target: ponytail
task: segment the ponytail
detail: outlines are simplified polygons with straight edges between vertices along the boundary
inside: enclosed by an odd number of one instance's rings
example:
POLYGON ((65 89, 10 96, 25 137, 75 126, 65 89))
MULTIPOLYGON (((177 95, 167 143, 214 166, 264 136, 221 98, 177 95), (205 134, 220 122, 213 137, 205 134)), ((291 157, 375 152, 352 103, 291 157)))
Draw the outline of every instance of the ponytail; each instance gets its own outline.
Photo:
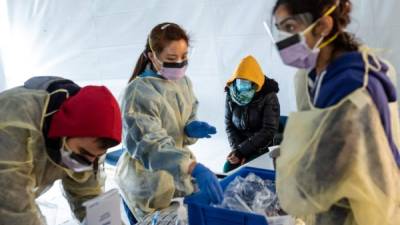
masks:
POLYGON ((144 51, 139 57, 136 63, 135 67, 131 76, 129 80, 129 83, 133 80, 139 75, 143 73, 146 68, 146 66, 150 63, 151 63, 147 55, 147 52, 144 51))

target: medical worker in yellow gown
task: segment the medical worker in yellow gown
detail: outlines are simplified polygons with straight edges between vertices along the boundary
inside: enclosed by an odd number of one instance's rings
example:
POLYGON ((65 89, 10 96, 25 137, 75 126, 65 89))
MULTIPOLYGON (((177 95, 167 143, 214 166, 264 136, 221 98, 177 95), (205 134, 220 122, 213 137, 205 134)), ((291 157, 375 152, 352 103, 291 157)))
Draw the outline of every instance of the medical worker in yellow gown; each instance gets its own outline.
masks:
POLYGON ((285 64, 301 69, 295 78, 298 112, 290 113, 277 163, 277 191, 283 209, 294 216, 302 217, 307 224, 330 225, 393 225, 400 224, 400 184, 399 129, 397 97, 395 85, 395 72, 390 63, 380 58, 369 49, 356 41, 345 29, 350 22, 351 2, 347 0, 278 0, 273 11, 273 28, 271 33, 275 40, 280 56, 285 64))

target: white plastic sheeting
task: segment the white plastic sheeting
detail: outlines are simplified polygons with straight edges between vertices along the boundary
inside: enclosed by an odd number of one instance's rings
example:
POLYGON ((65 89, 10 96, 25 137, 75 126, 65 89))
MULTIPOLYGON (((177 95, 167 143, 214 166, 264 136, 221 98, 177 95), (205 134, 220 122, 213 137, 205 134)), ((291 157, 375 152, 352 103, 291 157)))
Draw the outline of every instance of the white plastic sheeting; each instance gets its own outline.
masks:
MULTIPOLYGON (((108 86, 118 98, 127 82, 137 58, 143 49, 147 35, 153 26, 161 22, 170 21, 182 25, 191 35, 192 52, 188 74, 193 81, 196 93, 200 101, 199 118, 217 126, 219 133, 214 138, 200 141, 193 148, 200 161, 204 162, 216 171, 220 171, 229 148, 224 129, 224 84, 242 57, 252 54, 259 60, 266 74, 279 82, 281 90, 279 94, 282 114, 287 114, 295 109, 295 104, 292 77, 294 70, 283 65, 265 31, 261 22, 270 18, 271 9, 275 1, 267 0, 137 0, 0 0, 0 90, 22 84, 29 77, 35 75, 55 75, 68 77, 82 85, 91 84, 103 84, 108 86)), ((400 1, 394 0, 377 1, 373 0, 354 0, 353 24, 350 29, 368 45, 388 50, 384 53, 397 67, 400 63, 398 38, 400 33, 400 22, 397 17, 400 1)))
POLYGON ((1 62, 2 58, 1 60, 1 54, 0 56, 0 91, 4 90, 6 86, 6 84, 4 72, 2 66, 3 66, 1 62))

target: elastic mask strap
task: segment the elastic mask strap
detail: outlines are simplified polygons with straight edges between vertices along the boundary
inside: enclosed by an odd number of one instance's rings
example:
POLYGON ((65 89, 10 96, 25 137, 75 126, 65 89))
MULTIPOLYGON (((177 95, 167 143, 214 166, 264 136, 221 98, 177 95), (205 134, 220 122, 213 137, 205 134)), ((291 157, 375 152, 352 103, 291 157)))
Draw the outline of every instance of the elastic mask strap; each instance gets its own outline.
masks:
POLYGON ((321 37, 317 42, 312 49, 315 50, 313 49, 319 48, 320 45, 324 39, 325 38, 321 36, 321 37))
POLYGON ((63 150, 65 150, 70 153, 72 153, 72 152, 69 147, 67 143, 67 137, 63 137, 62 140, 62 144, 63 150))
POLYGON ((303 35, 311 31, 317 24, 318 20, 312 24, 308 27, 302 32, 301 32, 303 35))
POLYGON ((331 38, 320 45, 319 46, 320 50, 321 49, 327 46, 333 42, 335 40, 336 40, 339 34, 340 33, 336 33, 335 35, 331 37, 331 38))
POLYGON ((340 1, 338 1, 340 0, 336 1, 336 4, 332 6, 324 13, 322 17, 327 16, 334 12, 335 9, 336 11, 336 9, 340 3, 340 1))
POLYGON ((61 151, 66 151, 70 153, 71 153, 71 152, 68 146, 67 147, 66 139, 67 141, 67 137, 62 137, 61 140, 61 151))
MULTIPOLYGON (((151 40, 150 36, 149 35, 148 40, 150 49, 154 56, 154 57, 158 62, 159 63, 162 65, 163 64, 161 60, 159 60, 156 54, 155 53, 155 52, 152 47, 151 40)), ((166 26, 165 24, 164 26, 166 26)))
MULTIPOLYGON (((55 91, 50 93, 49 95, 49 99, 51 99, 51 96, 58 93, 64 93, 66 94, 66 98, 67 100, 70 96, 69 97, 69 92, 65 89, 59 89, 55 91)), ((58 111, 58 110, 58 109, 51 112, 48 113, 44 112, 44 117, 48 117, 48 116, 52 115, 58 111)))
MULTIPOLYGON (((337 0, 335 5, 334 5, 327 10, 323 15, 321 18, 329 15, 334 12, 340 3, 340 2, 341 1, 337 0)), ((319 48, 321 49, 325 47, 331 43, 338 37, 339 33, 337 33, 328 40, 320 45, 319 48)))
MULTIPOLYGON (((309 32, 316 26, 320 19, 324 17, 329 15, 336 10, 337 7, 339 3, 339 1, 337 1, 337 3, 329 8, 323 15, 307 28, 302 32, 304 34, 309 32)), ((338 35, 333 36, 336 38, 337 36, 338 35)), ((334 40, 333 38, 332 42, 334 40)))

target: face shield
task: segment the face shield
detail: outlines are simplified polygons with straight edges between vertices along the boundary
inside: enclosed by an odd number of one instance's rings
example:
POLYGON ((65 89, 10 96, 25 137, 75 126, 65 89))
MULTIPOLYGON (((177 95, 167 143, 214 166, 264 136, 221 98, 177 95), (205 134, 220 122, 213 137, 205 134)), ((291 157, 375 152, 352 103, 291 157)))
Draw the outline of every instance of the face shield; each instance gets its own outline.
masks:
POLYGON ((273 21, 274 26, 272 26, 272 34, 274 38, 276 41, 280 41, 293 35, 304 31, 314 22, 311 13, 303 13, 301 14, 300 14, 289 16, 279 21, 273 21))
POLYGON ((326 10, 320 18, 314 18, 310 12, 301 13, 293 15, 290 15, 277 21, 275 17, 268 23, 264 20, 264 26, 267 32, 274 44, 295 35, 301 35, 310 31, 313 29, 320 19, 333 13, 337 8, 341 1, 337 0, 335 4, 331 6, 328 10, 326 10))
POLYGON ((337 34, 323 43, 325 36, 321 35, 317 42, 311 46, 308 45, 306 39, 305 34, 311 31, 318 23, 319 19, 331 14, 337 7, 337 5, 333 5, 320 17, 316 21, 310 13, 303 13, 289 16, 274 22, 275 26, 271 26, 272 28, 265 22, 263 23, 268 35, 276 46, 278 50, 283 62, 287 65, 302 69, 311 69, 315 67, 320 49, 321 49, 337 38, 337 34))

